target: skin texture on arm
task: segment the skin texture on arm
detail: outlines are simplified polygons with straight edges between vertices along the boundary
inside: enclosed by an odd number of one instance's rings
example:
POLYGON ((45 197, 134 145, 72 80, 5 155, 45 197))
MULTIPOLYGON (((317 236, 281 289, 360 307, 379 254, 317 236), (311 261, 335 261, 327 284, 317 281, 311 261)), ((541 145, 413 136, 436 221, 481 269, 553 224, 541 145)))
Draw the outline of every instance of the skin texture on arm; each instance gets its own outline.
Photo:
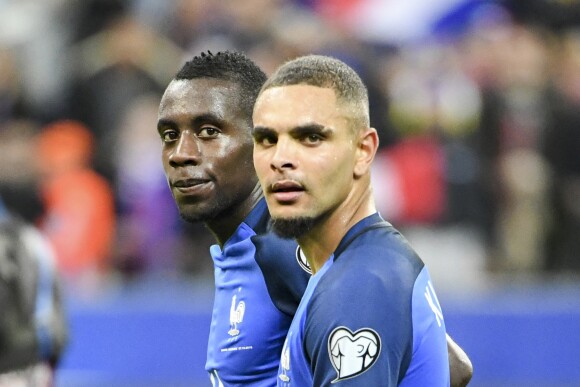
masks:
POLYGON ((473 374, 473 366, 468 356, 458 344, 447 334, 447 342, 449 357, 450 375, 451 387, 462 387, 467 386, 471 379, 473 374))

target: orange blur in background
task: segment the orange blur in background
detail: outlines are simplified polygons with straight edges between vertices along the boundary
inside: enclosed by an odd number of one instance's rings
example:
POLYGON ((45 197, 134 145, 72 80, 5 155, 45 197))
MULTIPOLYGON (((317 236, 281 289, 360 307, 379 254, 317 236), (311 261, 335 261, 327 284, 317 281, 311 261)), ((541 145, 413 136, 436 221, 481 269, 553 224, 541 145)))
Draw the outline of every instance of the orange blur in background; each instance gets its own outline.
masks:
POLYGON ((58 266, 65 277, 75 278, 90 273, 101 273, 110 270, 110 250, 112 245, 115 227, 115 212, 113 191, 108 182, 91 168, 91 162, 94 145, 92 133, 81 123, 70 120, 62 120, 53 123, 43 128, 38 137, 38 157, 41 176, 41 196, 46 210, 38 225, 53 244, 56 252, 58 266))

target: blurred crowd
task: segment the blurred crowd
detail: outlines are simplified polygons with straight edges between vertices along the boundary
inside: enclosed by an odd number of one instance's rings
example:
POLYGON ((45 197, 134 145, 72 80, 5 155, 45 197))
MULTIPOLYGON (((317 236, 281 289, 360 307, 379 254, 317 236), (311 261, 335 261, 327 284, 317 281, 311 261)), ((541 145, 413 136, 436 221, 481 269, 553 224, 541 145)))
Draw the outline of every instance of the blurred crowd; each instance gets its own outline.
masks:
MULTIPOLYGON (((445 228, 452 224, 477 230, 484 244, 486 270, 493 272, 555 273, 580 271, 580 5, 574 1, 529 1, 523 6, 517 1, 459 1, 425 31, 395 34, 378 23, 364 23, 375 4, 374 19, 380 20, 380 6, 370 0, 258 0, 230 1, 178 0, 0 0, 0 142, 10 140, 12 154, 21 154, 15 163, 0 163, 0 201, 38 227, 54 247, 57 264, 65 282, 90 292, 112 279, 128 280, 146 274, 212 276, 208 248, 213 238, 202 225, 190 225, 180 220, 163 175, 156 124, 158 103, 164 88, 184 62, 201 51, 242 50, 268 73, 284 61, 302 54, 317 53, 336 56, 355 68, 369 87, 372 124, 379 132, 381 146, 375 162, 374 181, 377 204, 383 216, 399 227, 445 228)), ((414 25, 412 12, 404 22, 414 25)))

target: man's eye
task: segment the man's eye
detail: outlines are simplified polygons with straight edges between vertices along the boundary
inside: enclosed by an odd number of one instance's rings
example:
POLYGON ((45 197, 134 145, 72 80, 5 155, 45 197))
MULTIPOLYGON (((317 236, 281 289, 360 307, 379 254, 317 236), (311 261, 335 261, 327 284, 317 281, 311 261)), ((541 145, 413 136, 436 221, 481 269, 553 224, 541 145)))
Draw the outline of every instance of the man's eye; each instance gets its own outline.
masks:
POLYGON ((276 142, 276 138, 273 136, 264 135, 260 136, 256 136, 255 138, 255 142, 263 146, 270 146, 275 144, 276 142))
POLYGON ((215 137, 220 134, 220 130, 214 127, 204 127, 199 131, 198 136, 202 138, 211 138, 215 137))
POLYGON ((318 134, 310 134, 304 137, 303 141, 309 144, 316 144, 323 140, 323 137, 318 134))
POLYGON ((166 130, 161 133, 161 138, 164 143, 169 143, 177 140, 178 138, 178 134, 176 131, 172 130, 166 130))
POLYGON ((276 144, 276 140, 275 138, 270 136, 266 136, 262 141, 263 144, 268 145, 272 145, 276 144))

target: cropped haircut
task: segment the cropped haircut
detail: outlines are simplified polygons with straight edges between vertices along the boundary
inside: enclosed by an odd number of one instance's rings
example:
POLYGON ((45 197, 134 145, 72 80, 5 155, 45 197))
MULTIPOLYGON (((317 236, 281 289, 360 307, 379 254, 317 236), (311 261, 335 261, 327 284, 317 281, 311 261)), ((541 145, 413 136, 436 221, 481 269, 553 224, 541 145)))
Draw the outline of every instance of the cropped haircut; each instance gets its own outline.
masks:
POLYGON ((334 90, 338 102, 349 110, 346 118, 354 129, 367 128, 370 124, 368 91, 358 74, 347 64, 335 58, 319 55, 307 55, 287 62, 277 69, 264 85, 261 91, 276 87, 304 84, 334 90))
POLYGON ((250 59, 241 52, 225 51, 214 54, 207 50, 207 53, 203 52, 191 60, 186 62, 173 79, 178 80, 190 80, 198 78, 213 78, 231 82, 239 86, 240 92, 240 106, 251 122, 252 118, 253 106, 262 86, 267 78, 266 74, 250 59))

